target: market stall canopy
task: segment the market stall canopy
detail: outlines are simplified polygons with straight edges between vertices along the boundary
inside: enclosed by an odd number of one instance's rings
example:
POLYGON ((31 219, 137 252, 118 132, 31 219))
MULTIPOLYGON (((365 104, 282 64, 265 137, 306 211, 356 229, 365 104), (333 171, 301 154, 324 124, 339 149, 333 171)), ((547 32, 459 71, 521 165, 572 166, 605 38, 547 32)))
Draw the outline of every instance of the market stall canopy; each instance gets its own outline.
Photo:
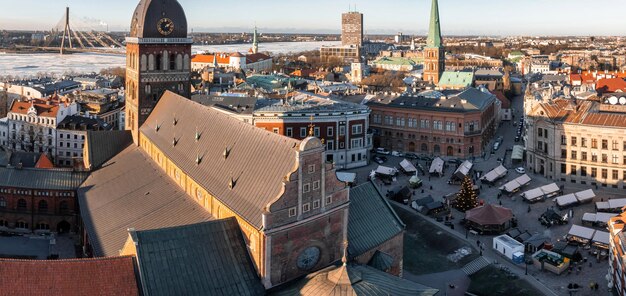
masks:
POLYGON ((503 224, 509 221, 513 218, 513 213, 510 209, 490 204, 485 205, 466 211, 466 220, 476 223, 480 225, 498 225, 503 224))
POLYGON ((523 175, 505 184, 504 186, 500 187, 500 190, 504 190, 510 193, 529 183, 532 179, 526 174, 523 175))
POLYGON ((382 166, 379 165, 376 170, 376 173, 379 174, 391 176, 395 175, 397 172, 398 171, 394 168, 393 168, 382 166))
POLYGON ((569 236, 574 236, 585 239, 590 240, 593 238, 595 231, 594 229, 589 228, 577 225, 573 225, 568 233, 569 236))
POLYGON ((595 196, 596 196, 592 189, 587 189, 589 190, 586 190, 561 196, 556 198, 556 202, 558 206, 562 207, 578 203, 583 203, 591 201, 595 196))
POLYGON ((582 221, 594 223, 603 223, 607 224, 610 219, 611 218, 616 216, 618 215, 614 213, 610 213, 598 212, 596 213, 585 213, 582 218, 582 221))
POLYGON ((508 172, 508 170, 502 165, 500 165, 483 176, 482 175, 481 180, 486 181, 492 183, 497 180, 505 176, 508 172))
POLYGON ((602 244, 608 246, 610 241, 610 234, 607 232, 597 230, 593 236, 592 241, 592 242, 602 244))
POLYGON ((405 159, 401 162, 400 161, 400 165, 404 171, 404 172, 409 173, 415 173, 417 170, 413 164, 409 161, 405 159))
POLYGON ((588 202, 592 200, 596 196, 593 190, 591 189, 587 189, 589 190, 586 190, 575 193, 575 195, 577 199, 580 203, 588 202))
POLYGON ((606 211, 621 210, 625 205, 626 207, 626 198, 623 198, 619 199, 611 199, 606 202, 596 202, 596 209, 599 210, 608 210, 606 211))
POLYGON ((455 177, 459 179, 462 179, 469 174, 473 166, 472 162, 466 160, 458 167, 454 174, 455 177))
POLYGON ((519 145, 515 145, 513 148, 512 154, 511 157, 512 160, 522 160, 523 158, 524 150, 524 146, 519 145))
POLYGON ((436 173, 441 174, 443 173, 443 170, 444 160, 439 157, 438 157, 433 160, 429 170, 429 173, 432 174, 436 173))
POLYGON ((336 172, 337 180, 338 178, 341 182, 348 183, 354 183, 356 179, 356 173, 342 172, 336 172))

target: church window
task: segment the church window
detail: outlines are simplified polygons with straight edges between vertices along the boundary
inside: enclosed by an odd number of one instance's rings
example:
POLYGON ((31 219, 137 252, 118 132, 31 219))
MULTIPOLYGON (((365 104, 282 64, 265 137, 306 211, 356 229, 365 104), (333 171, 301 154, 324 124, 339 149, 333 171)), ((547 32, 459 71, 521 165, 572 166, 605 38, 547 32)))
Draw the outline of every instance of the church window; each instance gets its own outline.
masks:
POLYGON ((176 64, 176 56, 175 54, 171 54, 169 57, 169 70, 175 70, 177 69, 176 64))
POLYGON ((145 92, 146 94, 150 94, 151 92, 151 86, 148 82, 145 87, 145 92))
POLYGON ((183 58, 181 54, 178 54, 176 57, 176 70, 181 71, 179 70, 183 70, 183 58))
POLYGON ((167 50, 164 50, 162 55, 162 59, 161 70, 169 70, 169 55, 167 50))
POLYGON ((147 57, 144 53, 141 57, 140 67, 141 71, 146 71, 147 69, 147 57))
POLYGON ((184 70, 189 70, 190 68, 190 58, 188 54, 185 54, 184 58, 183 67, 184 65, 184 70))
POLYGON ((163 61, 162 56, 161 54, 157 54, 156 57, 156 69, 154 69, 158 71, 162 69, 162 65, 163 61))
POLYGON ((331 204, 332 202, 332 195, 328 196, 326 198, 326 204, 331 204))
POLYGON ((151 71, 155 70, 155 56, 152 54, 150 54, 148 58, 148 70, 151 71))

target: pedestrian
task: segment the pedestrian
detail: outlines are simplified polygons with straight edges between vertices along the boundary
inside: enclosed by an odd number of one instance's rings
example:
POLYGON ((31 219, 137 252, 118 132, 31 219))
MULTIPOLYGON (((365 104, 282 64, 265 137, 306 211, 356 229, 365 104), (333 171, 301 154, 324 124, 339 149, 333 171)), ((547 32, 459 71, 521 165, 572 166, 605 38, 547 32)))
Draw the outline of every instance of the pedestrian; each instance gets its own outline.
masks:
POLYGON ((432 184, 430 187, 430 190, 433 190, 432 184))
POLYGON ((476 242, 478 248, 480 245, 480 241, 478 240, 476 242))
POLYGON ((500 199, 499 204, 500 205, 502 205, 502 201, 500 199))
POLYGON ((531 212, 531 208, 529 204, 527 211, 529 214, 531 212))

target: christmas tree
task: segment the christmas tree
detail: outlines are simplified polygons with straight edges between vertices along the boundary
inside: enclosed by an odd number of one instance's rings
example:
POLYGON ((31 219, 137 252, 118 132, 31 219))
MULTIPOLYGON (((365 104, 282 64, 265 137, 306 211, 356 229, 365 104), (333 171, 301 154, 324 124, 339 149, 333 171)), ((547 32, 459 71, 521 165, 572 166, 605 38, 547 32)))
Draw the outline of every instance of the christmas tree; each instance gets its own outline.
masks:
POLYGON ((476 193, 473 189, 473 185, 471 180, 467 175, 463 181, 460 192, 458 193, 457 202, 456 206, 458 210, 465 212, 466 211, 475 208, 478 204, 478 198, 476 193))

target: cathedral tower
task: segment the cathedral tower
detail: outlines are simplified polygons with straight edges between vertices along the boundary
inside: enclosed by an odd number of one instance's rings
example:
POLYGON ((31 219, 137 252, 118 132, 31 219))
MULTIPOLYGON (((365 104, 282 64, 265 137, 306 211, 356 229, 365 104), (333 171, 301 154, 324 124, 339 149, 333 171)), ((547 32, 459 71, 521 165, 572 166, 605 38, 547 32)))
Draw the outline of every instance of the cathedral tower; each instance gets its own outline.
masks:
POLYGON ((191 90, 190 80, 191 76, 190 66, 192 40, 187 35, 187 21, 184 11, 179 3, 175 0, 141 0, 133 14, 130 35, 126 40, 127 45, 126 86, 126 129, 132 131, 134 141, 138 144, 138 131, 153 109, 164 92, 168 89, 189 99, 191 90))
POLYGON ((438 0, 433 0, 432 3, 428 38, 426 46, 424 50, 424 80, 436 85, 439 81, 442 74, 445 69, 445 54, 441 34, 439 13, 438 4, 438 0))

